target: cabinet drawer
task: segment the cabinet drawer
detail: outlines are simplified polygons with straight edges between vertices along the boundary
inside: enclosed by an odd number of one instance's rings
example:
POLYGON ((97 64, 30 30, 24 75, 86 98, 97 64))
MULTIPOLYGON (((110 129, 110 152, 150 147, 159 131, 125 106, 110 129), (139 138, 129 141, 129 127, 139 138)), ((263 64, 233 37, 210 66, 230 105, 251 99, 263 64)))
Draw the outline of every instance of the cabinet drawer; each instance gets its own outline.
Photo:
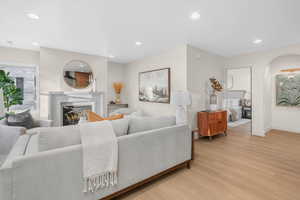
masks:
POLYGON ((219 112, 215 113, 209 113, 208 118, 209 121, 222 120, 224 119, 224 113, 222 112, 219 112))

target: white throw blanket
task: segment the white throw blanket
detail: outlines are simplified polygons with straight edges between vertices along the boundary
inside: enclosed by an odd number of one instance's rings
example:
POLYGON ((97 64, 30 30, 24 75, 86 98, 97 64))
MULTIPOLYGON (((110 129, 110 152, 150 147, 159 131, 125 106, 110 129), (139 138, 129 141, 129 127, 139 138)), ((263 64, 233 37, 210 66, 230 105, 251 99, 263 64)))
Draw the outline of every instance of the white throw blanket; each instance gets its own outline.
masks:
POLYGON ((79 125, 80 132, 83 151, 83 165, 84 187, 84 192, 93 192, 97 190, 110 187, 117 184, 117 174, 118 152, 118 148, 117 139, 110 121, 100 121, 102 122, 85 123, 79 125))

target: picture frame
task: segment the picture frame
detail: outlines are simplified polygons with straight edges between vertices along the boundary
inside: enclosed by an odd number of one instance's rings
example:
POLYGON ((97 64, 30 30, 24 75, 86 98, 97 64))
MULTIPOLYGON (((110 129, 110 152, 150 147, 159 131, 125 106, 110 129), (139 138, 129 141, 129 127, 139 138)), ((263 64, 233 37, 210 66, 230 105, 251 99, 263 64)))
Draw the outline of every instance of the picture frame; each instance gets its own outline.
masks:
POLYGON ((276 88, 276 106, 295 107, 300 107, 300 74, 279 74, 275 76, 276 88))
POLYGON ((170 102, 170 87, 171 89, 170 82, 171 84, 170 75, 170 68, 163 68, 159 69, 151 70, 149 71, 139 72, 139 93, 138 95, 139 101, 143 102, 160 103, 164 103, 169 104, 170 102))

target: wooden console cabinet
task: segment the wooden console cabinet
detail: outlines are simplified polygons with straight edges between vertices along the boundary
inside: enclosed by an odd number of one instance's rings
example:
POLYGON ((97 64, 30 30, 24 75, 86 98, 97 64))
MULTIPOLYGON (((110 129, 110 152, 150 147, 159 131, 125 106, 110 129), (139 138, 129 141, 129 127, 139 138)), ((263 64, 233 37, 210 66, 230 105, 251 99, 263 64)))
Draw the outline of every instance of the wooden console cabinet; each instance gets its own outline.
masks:
POLYGON ((208 111, 198 112, 197 116, 198 122, 198 131, 201 136, 209 136, 210 141, 214 135, 223 134, 228 135, 226 134, 227 128, 227 111, 219 110, 221 111, 208 111))

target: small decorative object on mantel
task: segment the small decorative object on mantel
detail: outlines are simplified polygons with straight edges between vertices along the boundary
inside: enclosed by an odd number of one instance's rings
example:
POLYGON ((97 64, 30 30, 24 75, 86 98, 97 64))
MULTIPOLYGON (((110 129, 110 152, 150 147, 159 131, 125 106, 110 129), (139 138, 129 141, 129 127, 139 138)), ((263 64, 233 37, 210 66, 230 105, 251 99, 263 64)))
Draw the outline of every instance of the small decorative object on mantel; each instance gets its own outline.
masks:
POLYGON ((218 99, 217 92, 221 92, 223 89, 222 85, 220 83, 216 78, 213 77, 209 79, 211 83, 211 86, 213 90, 211 95, 210 96, 210 110, 215 111, 213 110, 218 110, 218 99))
POLYGON ((113 82, 113 86, 116 94, 115 98, 115 102, 116 104, 120 104, 121 103, 121 99, 120 95, 123 87, 124 87, 123 83, 119 82, 115 82, 114 84, 113 82))

